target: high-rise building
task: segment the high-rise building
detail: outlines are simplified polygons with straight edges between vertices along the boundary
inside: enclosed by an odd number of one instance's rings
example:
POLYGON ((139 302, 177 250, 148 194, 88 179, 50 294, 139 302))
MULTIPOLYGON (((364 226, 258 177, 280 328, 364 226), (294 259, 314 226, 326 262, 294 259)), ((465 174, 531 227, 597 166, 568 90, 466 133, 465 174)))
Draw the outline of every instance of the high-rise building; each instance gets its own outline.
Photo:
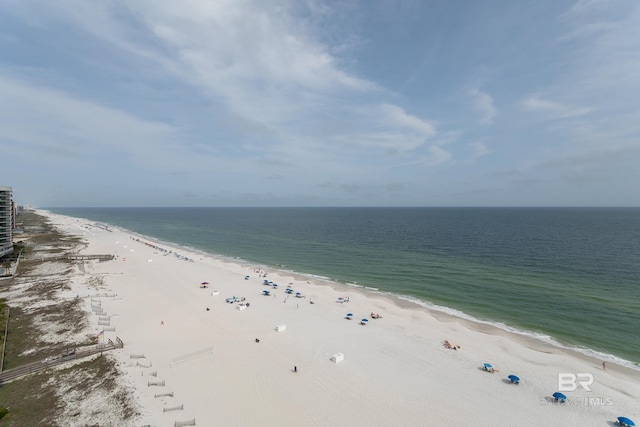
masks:
POLYGON ((11 253, 13 250, 12 234, 14 217, 14 212, 12 200, 12 188, 8 187, 0 186, 0 257, 11 253))

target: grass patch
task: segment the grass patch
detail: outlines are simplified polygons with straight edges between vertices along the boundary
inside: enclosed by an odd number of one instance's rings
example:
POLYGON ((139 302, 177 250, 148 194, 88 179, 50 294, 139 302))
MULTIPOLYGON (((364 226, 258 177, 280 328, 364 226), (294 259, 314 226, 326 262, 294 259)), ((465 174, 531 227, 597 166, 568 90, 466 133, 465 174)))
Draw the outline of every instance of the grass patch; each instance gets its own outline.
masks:
POLYGON ((7 415, 0 420, 0 425, 5 426, 53 426, 57 425, 55 421, 55 414, 59 411, 57 398, 54 386, 47 384, 49 380, 49 375, 46 371, 38 374, 34 374, 12 382, 4 384, 0 387, 0 400, 4 406, 8 411, 7 415))
MULTIPOLYGON (((57 414, 65 413, 71 417, 82 417, 81 408, 71 408, 63 403, 64 398, 58 395, 63 394, 70 396, 82 396, 97 392, 108 397, 113 407, 113 411, 119 413, 122 420, 127 420, 140 414, 131 403, 131 397, 126 390, 118 386, 117 379, 120 374, 115 361, 108 356, 103 355, 78 363, 66 368, 52 369, 28 376, 4 385, 0 388, 0 401, 8 410, 8 414, 0 422, 0 426, 59 426, 57 414), (63 389, 58 384, 64 384, 63 389)), ((92 424, 80 424, 87 426, 92 424)))
POLYGON ((30 312, 18 307, 12 308, 6 348, 4 369, 11 369, 29 363, 39 361, 47 357, 59 355, 68 348, 79 347, 95 343, 95 338, 88 334, 80 340, 74 341, 65 341, 65 335, 81 333, 87 326, 87 315, 81 308, 82 300, 74 299, 42 307, 30 312), (42 327, 37 324, 45 324, 48 331, 59 334, 61 338, 59 342, 53 343, 42 339, 42 327))

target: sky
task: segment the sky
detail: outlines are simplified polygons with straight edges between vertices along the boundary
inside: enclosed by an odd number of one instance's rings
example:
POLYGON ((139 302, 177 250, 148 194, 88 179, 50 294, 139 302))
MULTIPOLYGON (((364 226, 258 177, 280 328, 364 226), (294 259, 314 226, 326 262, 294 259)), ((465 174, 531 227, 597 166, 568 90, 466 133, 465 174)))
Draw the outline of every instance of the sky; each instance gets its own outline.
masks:
POLYGON ((213 206, 640 206, 640 3, 636 0, 157 0, 0 0, 0 185, 12 187, 15 202, 40 207, 213 206))

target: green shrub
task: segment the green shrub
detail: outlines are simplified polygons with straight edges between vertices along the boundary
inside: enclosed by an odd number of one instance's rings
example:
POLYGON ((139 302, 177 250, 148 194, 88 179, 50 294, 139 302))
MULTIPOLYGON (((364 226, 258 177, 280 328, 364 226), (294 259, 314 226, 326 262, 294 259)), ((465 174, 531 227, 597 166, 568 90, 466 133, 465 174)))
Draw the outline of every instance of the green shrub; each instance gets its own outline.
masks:
POLYGON ((0 419, 2 419, 8 412, 9 411, 5 408, 0 408, 0 419))

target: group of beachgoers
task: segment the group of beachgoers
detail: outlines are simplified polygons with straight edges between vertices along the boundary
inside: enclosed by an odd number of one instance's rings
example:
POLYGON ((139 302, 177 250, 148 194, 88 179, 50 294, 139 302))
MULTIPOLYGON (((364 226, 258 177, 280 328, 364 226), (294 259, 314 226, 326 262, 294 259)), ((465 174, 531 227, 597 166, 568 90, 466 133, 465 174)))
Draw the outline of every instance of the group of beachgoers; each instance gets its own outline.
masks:
POLYGON ((131 239, 137 242, 141 243, 145 245, 161 252, 164 253, 165 256, 173 253, 176 258, 187 261, 191 262, 195 262, 194 261, 193 259, 174 252, 172 250, 168 250, 149 242, 147 242, 138 238, 131 236, 130 237, 131 239))
POLYGON ((450 343, 446 338, 443 343, 443 345, 445 348, 450 349, 457 350, 461 348, 459 345, 454 344, 450 343))
POLYGON ((172 251, 161 247, 154 244, 155 243, 147 242, 136 237, 130 236, 131 239, 135 241, 143 244, 154 249, 164 253, 172 253, 172 251))

